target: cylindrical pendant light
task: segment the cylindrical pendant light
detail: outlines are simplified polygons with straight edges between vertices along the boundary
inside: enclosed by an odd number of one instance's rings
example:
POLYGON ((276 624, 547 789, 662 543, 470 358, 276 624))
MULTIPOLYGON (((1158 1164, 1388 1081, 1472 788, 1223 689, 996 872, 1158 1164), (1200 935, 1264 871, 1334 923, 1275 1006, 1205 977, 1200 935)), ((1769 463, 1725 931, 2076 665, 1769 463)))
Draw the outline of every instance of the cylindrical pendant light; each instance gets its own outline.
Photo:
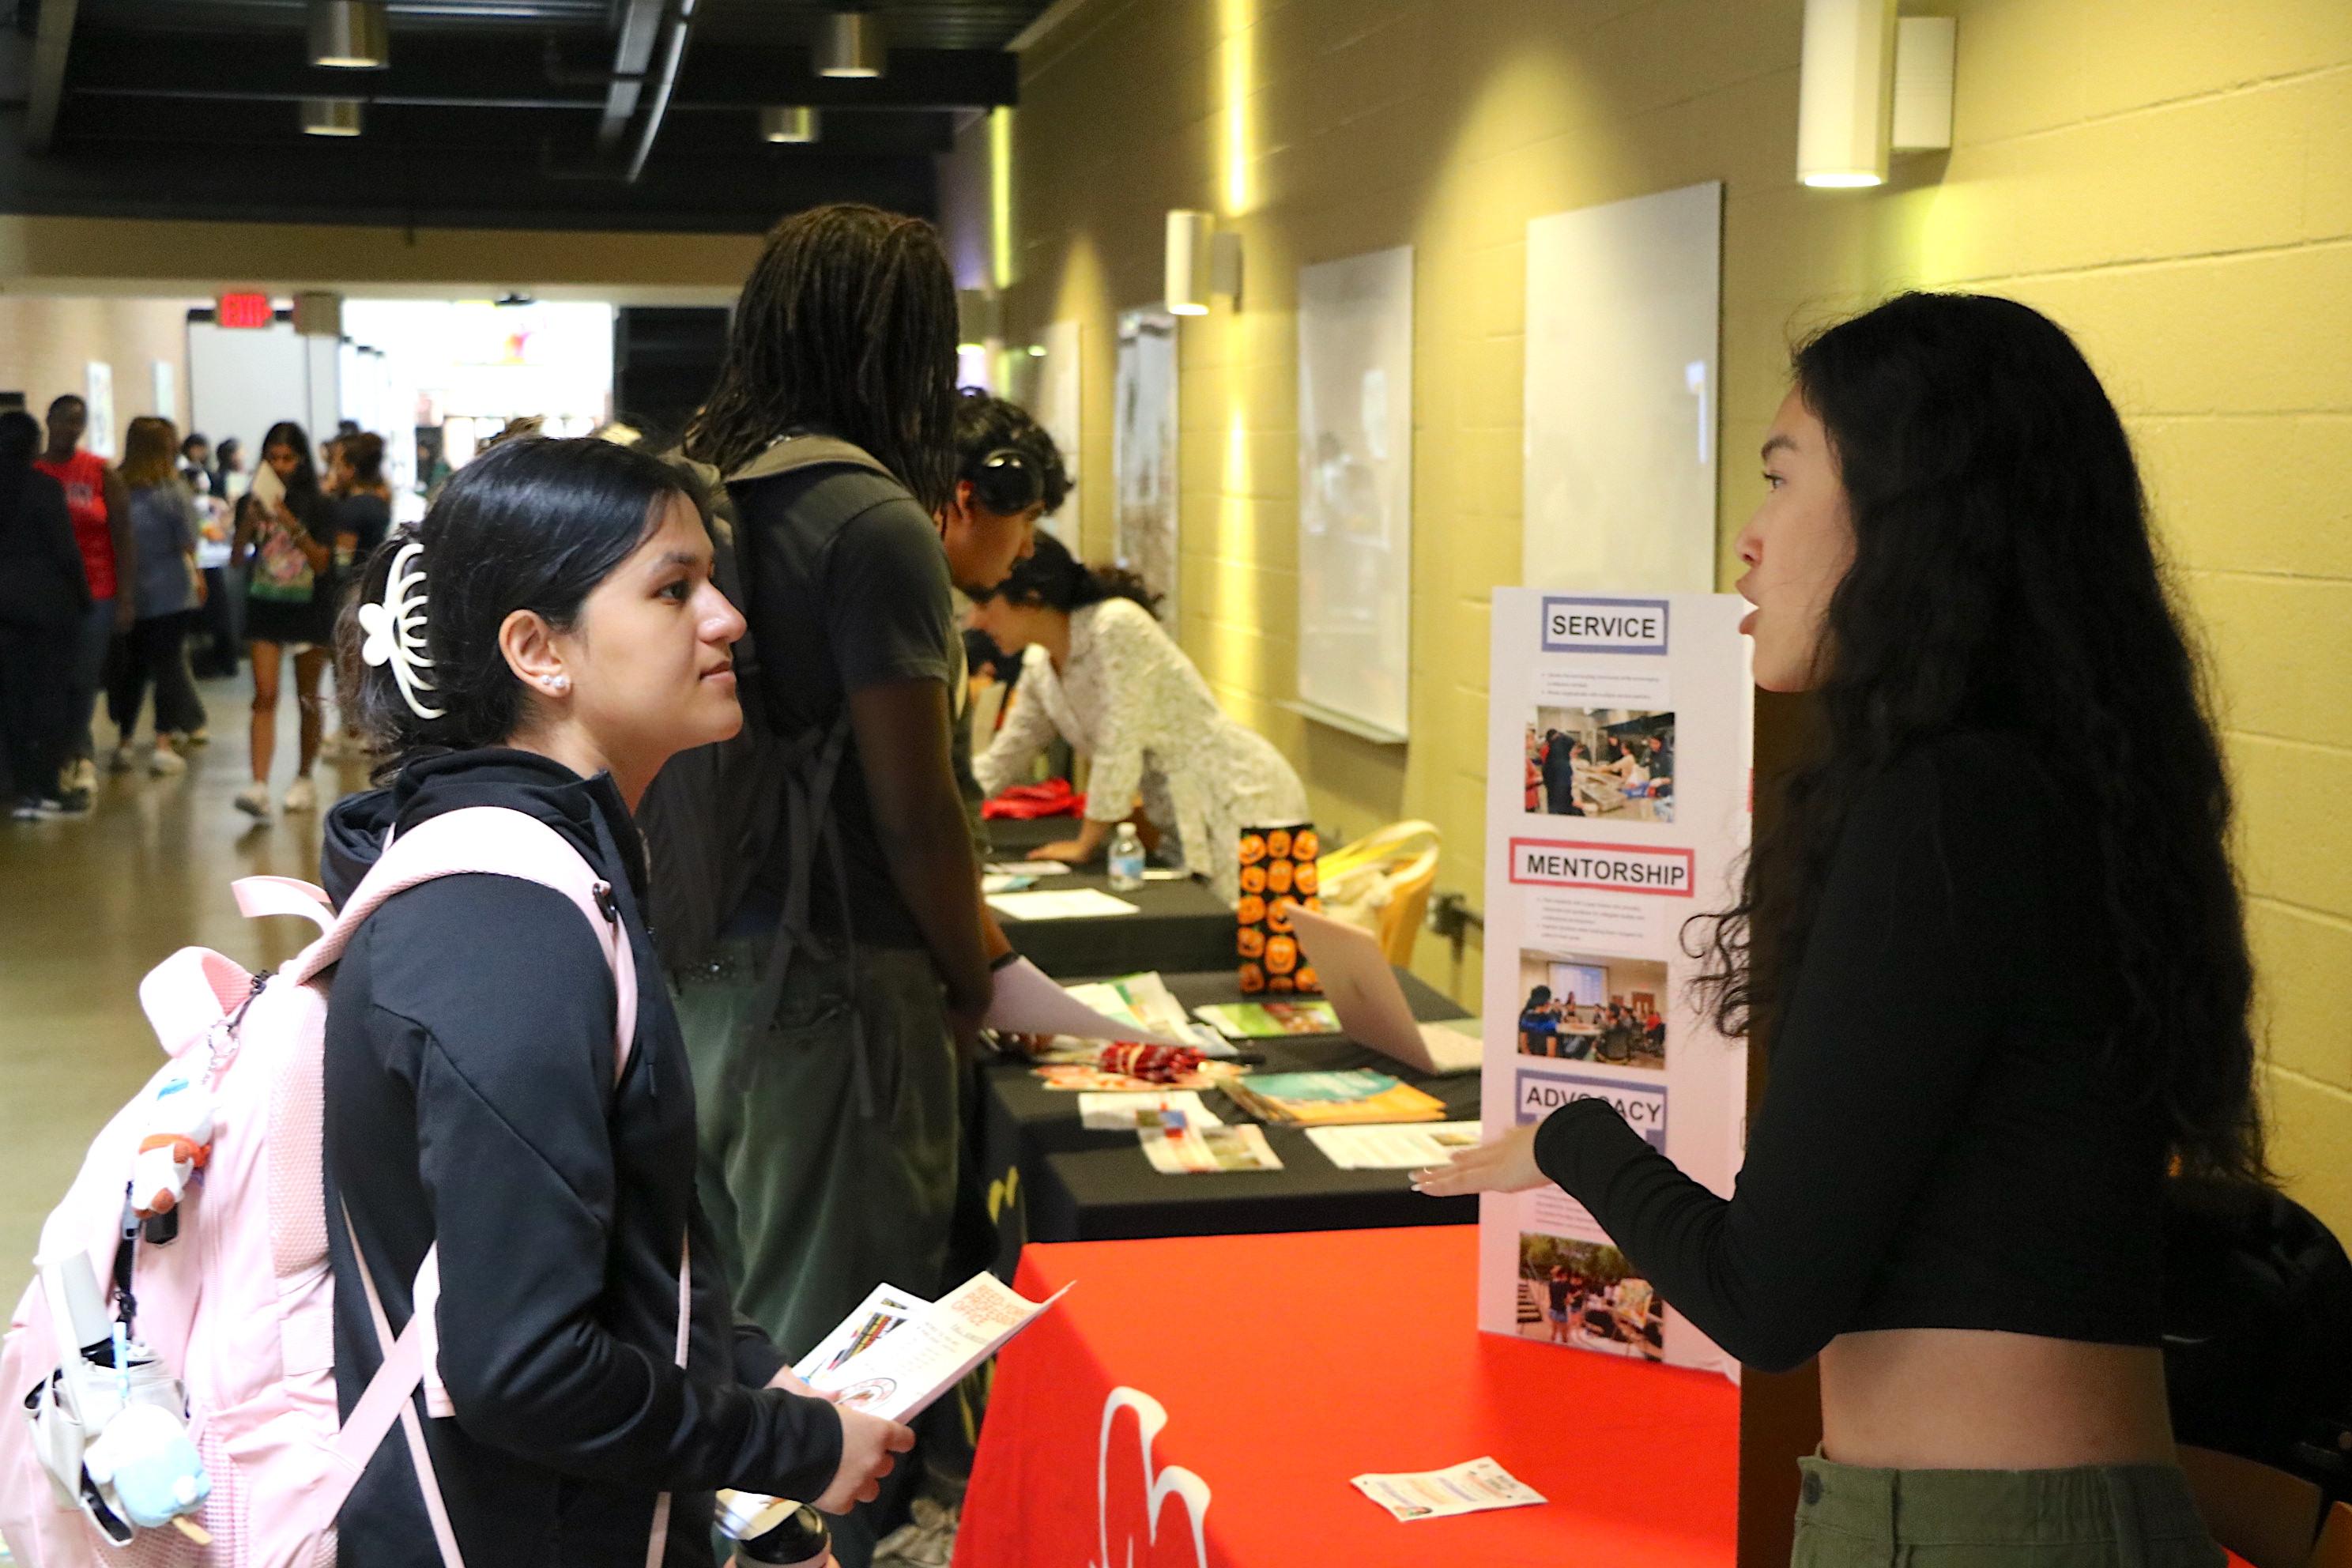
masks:
POLYGON ((344 68, 383 68, 389 65, 389 49, 386 8, 381 0, 311 0, 308 15, 310 58, 313 67, 344 68))
POLYGON ((816 110, 804 106, 772 107, 761 108, 760 117, 761 135, 768 142, 803 144, 817 142, 819 134, 819 116, 816 110))
POLYGON ((819 75, 835 78, 878 78, 884 74, 887 63, 887 45, 885 19, 875 12, 845 10, 829 12, 819 25, 814 51, 815 67, 819 75))
POLYGON ((306 99, 301 101, 301 124, 305 133, 320 136, 357 137, 362 132, 362 102, 357 99, 306 99))
POLYGON ((1884 184, 1888 166, 1897 0, 1806 0, 1803 20, 1798 158, 1798 178, 1809 186, 1847 188, 1884 184))
POLYGON ((1214 215, 1203 210, 1178 209, 1169 211, 1166 219, 1164 265, 1165 309, 1174 315, 1205 315, 1209 310, 1212 293, 1212 255, 1215 226, 1214 215))

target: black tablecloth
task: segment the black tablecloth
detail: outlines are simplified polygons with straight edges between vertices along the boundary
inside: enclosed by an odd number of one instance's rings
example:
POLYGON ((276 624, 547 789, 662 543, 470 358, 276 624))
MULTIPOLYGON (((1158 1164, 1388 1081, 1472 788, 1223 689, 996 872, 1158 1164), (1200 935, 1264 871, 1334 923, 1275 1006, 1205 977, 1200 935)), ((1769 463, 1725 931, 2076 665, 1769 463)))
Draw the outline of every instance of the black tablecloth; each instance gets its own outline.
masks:
MULTIPOLYGON (((1113 894, 1137 906, 1139 913, 1076 920, 1023 921, 999 916, 1008 940, 1046 973, 1063 980, 1155 969, 1167 973, 1211 969, 1237 963, 1235 914, 1201 881, 1152 879, 1139 889, 1113 894)), ((1076 836, 1083 825, 1076 817, 1060 817, 1022 822, 1000 821, 987 823, 996 862, 1009 866, 1023 859, 1031 848, 1076 836)), ((1111 889, 1099 859, 1092 865, 1066 874, 1040 876, 1034 890, 1111 889)))
MULTIPOLYGON (((979 1071, 978 1165, 986 1174, 1001 1270, 1008 1279, 1024 1242, 1381 1227, 1473 1222, 1477 1213, 1475 1198, 1431 1199, 1411 1192, 1405 1171, 1359 1171, 1336 1168, 1301 1129, 1267 1125, 1265 1136, 1286 1167, 1280 1172, 1166 1175, 1152 1170, 1133 1131, 1091 1131, 1081 1125, 1076 1093, 1046 1089, 1025 1063, 989 1063, 979 1071)), ((1473 1073, 1431 1079, 1340 1037, 1314 1037, 1244 1042, 1268 1058, 1256 1071, 1331 1070, 1367 1067, 1390 1073, 1445 1100, 1449 1119, 1469 1121, 1479 1117, 1479 1075, 1473 1073)), ((1162 969, 1170 988, 1188 1007, 1242 999, 1232 970, 1182 973, 1162 969)), ((1403 970, 1397 972, 1416 1016, 1427 1021, 1464 1016, 1461 1006, 1403 970)), ((1236 1123, 1253 1120, 1216 1090, 1202 1096, 1222 1119, 1236 1123)))

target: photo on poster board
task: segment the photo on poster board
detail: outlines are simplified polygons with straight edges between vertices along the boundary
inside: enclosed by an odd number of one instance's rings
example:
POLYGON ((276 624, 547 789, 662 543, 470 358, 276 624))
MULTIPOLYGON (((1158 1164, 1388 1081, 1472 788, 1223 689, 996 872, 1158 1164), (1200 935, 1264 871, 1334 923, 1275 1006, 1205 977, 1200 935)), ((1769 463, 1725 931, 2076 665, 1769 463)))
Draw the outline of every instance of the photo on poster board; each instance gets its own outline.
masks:
POLYGON ((1523 998, 1517 1019, 1517 1049, 1519 1056, 1622 1067, 1660 1073, 1666 1071, 1669 1032, 1667 1016, 1668 969, 1663 961, 1532 949, 1520 952, 1518 988, 1523 998))
POLYGON ((1518 1293, 1515 1319, 1519 1337, 1652 1362, 1664 1360, 1664 1318, 1662 1300, 1648 1280, 1634 1272, 1629 1260, 1614 1246, 1526 1232, 1519 1237, 1518 1293))
POLYGON ((1673 820, 1673 768, 1675 721, 1674 712, 1538 704, 1527 724, 1526 807, 1528 814, 1649 822, 1673 820))
POLYGON ((1181 626, 1179 415, 1176 319, 1160 309, 1123 310, 1118 319, 1113 446, 1115 523, 1114 549, 1118 563, 1140 574, 1151 591, 1161 595, 1158 617, 1171 628, 1181 626))
POLYGON ((1371 738, 1400 742, 1408 738, 1411 640, 1413 254, 1408 246, 1301 268, 1298 287, 1299 410, 1298 696, 1302 712, 1371 738))
POLYGON ((1589 589, 1612 593, 1704 593, 1715 581, 1723 185, 1710 183, 1540 217, 1527 224, 1522 576, 1529 587, 1589 589))

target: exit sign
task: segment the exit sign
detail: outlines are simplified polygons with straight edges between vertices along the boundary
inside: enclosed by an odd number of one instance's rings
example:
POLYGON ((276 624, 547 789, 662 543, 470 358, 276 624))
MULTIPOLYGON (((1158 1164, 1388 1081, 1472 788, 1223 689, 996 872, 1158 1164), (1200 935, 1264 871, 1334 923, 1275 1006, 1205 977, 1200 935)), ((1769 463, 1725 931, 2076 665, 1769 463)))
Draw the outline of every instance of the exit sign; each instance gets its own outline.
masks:
POLYGON ((216 299, 215 321, 219 327, 244 329, 269 327, 274 321, 275 315, 269 295, 258 292, 233 292, 220 294, 216 299))

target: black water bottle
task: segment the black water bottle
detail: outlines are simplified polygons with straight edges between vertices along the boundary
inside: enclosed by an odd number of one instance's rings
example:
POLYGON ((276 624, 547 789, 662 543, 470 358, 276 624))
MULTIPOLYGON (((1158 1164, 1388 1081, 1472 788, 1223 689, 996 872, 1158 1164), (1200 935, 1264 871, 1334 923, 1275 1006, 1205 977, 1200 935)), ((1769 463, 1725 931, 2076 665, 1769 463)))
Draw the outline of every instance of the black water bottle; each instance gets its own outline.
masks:
POLYGON ((831 1562, 829 1531, 818 1511, 806 1505, 778 1501, 746 1522, 746 1533, 738 1538, 734 1554, 738 1563, 774 1565, 778 1568, 823 1568, 831 1562))

